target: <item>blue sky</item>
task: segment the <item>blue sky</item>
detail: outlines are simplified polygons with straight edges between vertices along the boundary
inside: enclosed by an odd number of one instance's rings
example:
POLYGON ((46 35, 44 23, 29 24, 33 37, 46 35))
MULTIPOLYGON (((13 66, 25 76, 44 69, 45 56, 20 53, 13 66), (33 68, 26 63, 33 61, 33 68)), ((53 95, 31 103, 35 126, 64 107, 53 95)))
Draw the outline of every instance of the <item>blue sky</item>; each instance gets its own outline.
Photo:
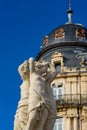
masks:
MULTIPOLYGON (((43 0, 45 1, 39 0, 0 0, 0 74, 0 125, 0 130, 13 130, 13 127, 14 117, 18 101, 19 101, 20 95, 20 87, 19 87, 22 82, 20 77, 18 73, 18 66, 25 60, 32 56, 35 58, 37 54, 40 50, 40 47, 42 43, 42 40, 43 36, 48 34, 55 28, 67 22, 67 14, 66 12, 68 8, 68 0, 43 0)), ((83 0, 79 1, 77 0, 72 0, 72 8, 74 11, 73 18, 73 22, 83 24, 86 28, 87 26, 87 0, 83 0)))

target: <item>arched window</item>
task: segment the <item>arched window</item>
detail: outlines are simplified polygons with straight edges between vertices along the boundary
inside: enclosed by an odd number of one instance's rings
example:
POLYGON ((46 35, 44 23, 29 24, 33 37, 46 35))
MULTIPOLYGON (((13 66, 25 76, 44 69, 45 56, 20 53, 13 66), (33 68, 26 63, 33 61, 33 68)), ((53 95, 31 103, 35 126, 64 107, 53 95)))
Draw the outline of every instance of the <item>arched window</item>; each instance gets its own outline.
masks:
POLYGON ((53 130, 63 130, 63 118, 57 118, 54 126, 53 130))

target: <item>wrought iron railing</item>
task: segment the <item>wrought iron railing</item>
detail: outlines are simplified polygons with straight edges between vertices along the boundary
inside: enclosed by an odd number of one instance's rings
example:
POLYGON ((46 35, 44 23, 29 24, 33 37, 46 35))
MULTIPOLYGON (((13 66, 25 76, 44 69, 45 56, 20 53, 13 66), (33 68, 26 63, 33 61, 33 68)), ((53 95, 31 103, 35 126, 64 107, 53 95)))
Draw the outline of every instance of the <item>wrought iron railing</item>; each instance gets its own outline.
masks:
POLYGON ((56 100, 57 106, 64 105, 87 105, 87 94, 65 94, 63 95, 58 95, 54 96, 55 100, 56 100))

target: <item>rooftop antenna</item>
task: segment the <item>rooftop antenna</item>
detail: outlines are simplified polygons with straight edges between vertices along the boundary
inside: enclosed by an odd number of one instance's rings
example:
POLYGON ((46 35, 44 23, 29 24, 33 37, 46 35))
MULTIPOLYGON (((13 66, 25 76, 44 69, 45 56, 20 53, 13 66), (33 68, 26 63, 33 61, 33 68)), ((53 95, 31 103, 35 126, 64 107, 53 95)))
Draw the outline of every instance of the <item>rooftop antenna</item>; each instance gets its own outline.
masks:
POLYGON ((71 0, 69 0, 69 8, 67 12, 68 16, 68 23, 72 23, 72 18, 73 10, 71 8, 71 0))

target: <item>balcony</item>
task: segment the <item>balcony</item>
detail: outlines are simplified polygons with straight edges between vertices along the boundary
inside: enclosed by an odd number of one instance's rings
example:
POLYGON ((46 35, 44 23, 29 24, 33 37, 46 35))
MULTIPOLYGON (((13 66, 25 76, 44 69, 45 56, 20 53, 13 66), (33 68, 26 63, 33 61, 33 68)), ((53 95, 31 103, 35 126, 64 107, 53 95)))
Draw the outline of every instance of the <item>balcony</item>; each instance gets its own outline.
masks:
POLYGON ((85 105, 87 105, 87 94, 67 94, 63 95, 56 95, 56 97, 54 97, 56 101, 57 105, 57 107, 63 107, 66 106, 64 107, 75 106, 80 106, 78 107, 85 105))

